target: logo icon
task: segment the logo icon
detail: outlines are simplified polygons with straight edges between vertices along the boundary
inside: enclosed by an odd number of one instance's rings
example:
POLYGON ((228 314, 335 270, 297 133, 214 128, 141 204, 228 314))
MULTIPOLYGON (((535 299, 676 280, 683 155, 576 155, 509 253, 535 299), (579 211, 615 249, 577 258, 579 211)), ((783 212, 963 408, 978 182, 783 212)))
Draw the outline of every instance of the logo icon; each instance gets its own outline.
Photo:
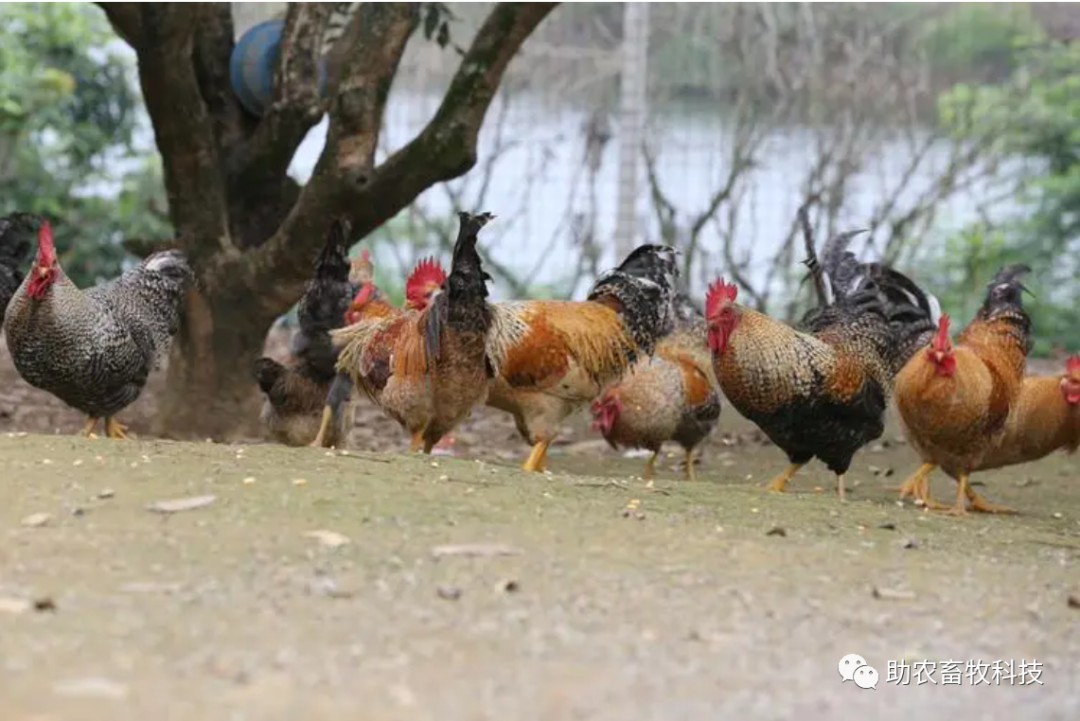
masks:
POLYGON ((848 654, 841 658, 838 664, 838 670, 843 682, 851 680, 861 689, 876 689, 879 675, 876 669, 868 665, 863 657, 855 654, 848 654))

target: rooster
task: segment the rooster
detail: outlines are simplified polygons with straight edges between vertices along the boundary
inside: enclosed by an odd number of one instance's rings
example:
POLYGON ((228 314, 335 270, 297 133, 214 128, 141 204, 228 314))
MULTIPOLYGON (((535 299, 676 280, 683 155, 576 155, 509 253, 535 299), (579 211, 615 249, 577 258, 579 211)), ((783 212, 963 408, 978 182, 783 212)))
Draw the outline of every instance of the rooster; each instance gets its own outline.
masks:
POLYGON ((719 280, 710 287, 705 301, 709 344, 718 381, 727 400, 744 416, 758 425, 789 458, 789 466, 769 484, 770 490, 781 492, 799 468, 817 456, 837 476, 838 497, 845 498, 844 477, 856 452, 884 432, 884 414, 895 374, 933 330, 937 301, 904 275, 884 265, 860 263, 846 248, 855 233, 834 236, 822 252, 830 302, 810 310, 796 329, 737 302, 737 287, 719 280))
POLYGON ((178 249, 155 253, 110 282, 82 291, 67 278, 58 262, 49 221, 40 221, 37 254, 31 270, 10 301, 4 319, 4 328, 15 367, 27 383, 50 393, 89 416, 82 433, 89 437, 100 419, 104 419, 106 436, 123 440, 126 428, 115 416, 138 398, 150 373, 168 349, 180 323, 182 302, 195 277, 184 255, 178 249))
POLYGON ((30 258, 32 247, 30 236, 33 231, 33 217, 23 213, 16 213, 0 219, 0 323, 9 301, 21 284, 24 277, 22 268, 30 258))
POLYGON ((596 398, 606 386, 620 378, 638 358, 654 353, 657 341, 674 328, 673 294, 677 277, 676 250, 667 246, 646 244, 632 251, 620 266, 598 277, 585 301, 512 301, 491 304, 492 327, 488 336, 487 355, 494 372, 487 404, 513 414, 519 432, 534 447, 522 468, 528 471, 543 471, 548 447, 555 439, 564 420, 596 398))
MULTIPOLYGON (((485 343, 493 319, 487 300, 486 275, 476 248, 478 231, 495 216, 488 213, 477 214, 459 213, 460 227, 452 258, 450 274, 422 311, 401 312, 380 299, 376 288, 370 283, 361 288, 349 309, 355 322, 332 333, 335 345, 341 348, 336 369, 402 425, 411 435, 413 449, 429 453, 444 435, 455 427, 485 395, 491 370, 485 359, 485 343)), ((423 284, 415 284, 409 304, 423 303, 423 284)))
POLYGON ((895 400, 907 439, 924 460, 922 466, 901 487, 901 495, 916 495, 930 508, 944 508, 953 515, 967 513, 965 498, 971 500, 972 510, 983 512, 1010 512, 1007 508, 988 503, 972 490, 967 480, 1000 441, 1022 389, 1027 357, 1031 347, 1030 320, 1023 307, 1021 277, 1030 270, 1026 265, 1014 264, 1001 269, 989 283, 987 296, 972 322, 958 335, 955 347, 949 336, 950 318, 944 314, 931 343, 911 358, 896 378, 895 400), (957 501, 952 507, 938 505, 929 495, 927 478, 937 466, 957 480, 957 501))
MULTIPOLYGON (((350 325, 373 320, 382 323, 408 315, 415 316, 425 309, 435 294, 439 292, 447 276, 444 270, 432 259, 423 259, 416 266, 406 281, 405 288, 406 299, 403 309, 393 308, 384 301, 378 288, 372 283, 370 271, 345 313, 345 324, 350 325)), ((323 407, 322 421, 315 439, 310 445, 314 447, 325 447, 333 444, 333 437, 330 429, 339 423, 342 415, 341 406, 353 384, 348 372, 339 372, 329 390, 319 402, 323 407)), ((422 410, 411 407, 412 394, 405 394, 406 402, 396 409, 389 409, 392 415, 413 417, 405 425, 421 429, 428 424, 423 414, 427 407, 422 410)), ((420 435, 414 434, 411 448, 414 452, 422 447, 423 441, 420 435)), ((386 349, 382 347, 371 349, 376 355, 386 349)), ((391 397, 387 396, 384 402, 393 405, 391 397)), ((388 405, 376 400, 386 410, 388 405)))
MULTIPOLYGON (((255 377, 265 397, 260 419, 274 438, 287 445, 296 446, 308 444, 316 436, 325 399, 335 376, 337 353, 331 342, 330 331, 342 326, 351 300, 361 284, 371 279, 371 262, 366 250, 353 262, 348 261, 349 227, 345 221, 336 221, 331 226, 326 243, 316 260, 314 276, 307 286, 298 306, 299 329, 294 337, 291 352, 297 363, 287 366, 268 357, 257 359, 255 366, 255 377)), ((337 422, 328 429, 324 439, 331 445, 340 445, 347 434, 351 412, 338 413, 337 422)))
POLYGON ((644 477, 647 481, 653 477, 655 461, 665 441, 674 440, 685 449, 685 473, 688 480, 695 479, 693 451, 709 435, 719 419, 721 407, 719 392, 707 344, 704 319, 682 294, 678 295, 675 307, 680 323, 676 330, 659 342, 653 355, 638 359, 624 376, 606 389, 602 396, 592 403, 593 428, 599 431, 613 448, 624 446, 648 449, 653 454, 646 463, 644 477))

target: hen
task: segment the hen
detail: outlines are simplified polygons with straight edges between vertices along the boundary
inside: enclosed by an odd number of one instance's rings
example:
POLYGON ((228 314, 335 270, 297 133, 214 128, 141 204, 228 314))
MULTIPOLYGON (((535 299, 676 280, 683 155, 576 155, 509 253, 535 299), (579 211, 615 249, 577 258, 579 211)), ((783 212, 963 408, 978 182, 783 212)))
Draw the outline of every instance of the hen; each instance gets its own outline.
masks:
POLYGON ((789 457, 789 467, 769 484, 771 491, 782 491, 797 470, 817 456, 837 477, 839 497, 845 497, 844 476, 855 452, 884 433, 884 414, 894 377, 910 355, 932 334, 936 300, 901 273, 878 263, 861 263, 846 248, 854 234, 849 233, 831 238, 822 254, 831 303, 810 310, 796 329, 737 302, 737 287, 719 280, 709 288, 706 304, 709 343, 719 384, 729 403, 755 424, 789 457))
POLYGON ((1060 449, 1074 454, 1080 446, 1080 354, 1067 358, 1065 374, 1050 376, 1031 376, 1024 378, 1019 394, 1012 408, 1003 433, 997 443, 982 459, 975 470, 988 470, 1038 460, 1060 449))
MULTIPOLYGON (((370 284, 361 289, 350 308, 357 322, 331 333, 336 346, 342 348, 336 369, 411 433, 413 450, 421 448, 427 453, 468 414, 474 404, 484 397, 491 371, 485 360, 485 342, 493 321, 487 301, 486 275, 476 248, 478 231, 495 216, 485 213, 477 215, 459 213, 460 229, 454 248, 450 272, 443 285, 422 311, 399 311, 380 299, 374 286, 370 284)), ((414 293, 409 299, 411 304, 423 301, 414 293)))
POLYGON ((665 441, 675 441, 686 450, 685 471, 688 480, 694 480, 694 450, 711 432, 719 419, 721 408, 720 396, 707 343, 704 317, 679 293, 675 306, 679 321, 677 328, 657 344, 654 354, 638 359, 624 376, 613 384, 592 405, 593 425, 614 449, 623 446, 646 449, 653 452, 645 467, 644 479, 653 478, 655 461, 665 441))
POLYGON ((555 439, 564 420, 596 398, 606 386, 621 377, 637 358, 653 354, 658 340, 672 330, 674 325, 673 293, 678 274, 674 249, 663 245, 642 245, 629 254, 620 266, 598 277, 585 301, 510 301, 490 304, 492 323, 487 344, 487 356, 494 372, 486 404, 513 414, 519 432, 534 447, 522 468, 531 471, 543 470, 548 447, 555 439))
POLYGON ((1006 508, 988 503, 972 490, 967 480, 1000 440, 1021 390, 1030 346, 1030 320, 1022 305, 1020 278, 1031 269, 1021 263, 1002 268, 990 282, 986 298, 972 322, 959 334, 955 347, 949 337, 950 318, 944 314, 932 342, 909 360, 897 377, 895 391, 896 404, 907 439, 922 458, 923 464, 901 487, 901 495, 916 495, 930 508, 943 508, 929 497, 928 475, 938 466, 957 481, 957 501, 948 511, 959 516, 967 512, 965 498, 970 499, 973 511, 1008 512, 1006 508))
MULTIPOLYGON (((298 306, 299 329, 294 337, 291 350, 296 362, 288 367, 269 357, 260 358, 255 365, 255 377, 265 397, 260 420, 274 438, 287 445, 298 446, 309 444, 319 431, 322 408, 335 375, 337 351, 332 345, 330 331, 343 326, 347 309, 360 283, 370 280, 370 261, 365 250, 358 261, 349 262, 349 225, 343 221, 336 221, 331 226, 326 243, 316 260, 314 276, 307 286, 298 306)), ((337 415, 337 422, 328 428, 325 438, 330 445, 340 445, 347 434, 352 413, 344 411, 337 415)))
POLYGON ((24 275, 22 268, 28 261, 33 247, 29 237, 33 232, 33 217, 19 212, 0 219, 0 323, 9 301, 23 281, 24 275))
POLYGON ((50 223, 40 221, 37 254, 33 266, 8 305, 3 324, 15 368, 29 384, 49 392, 89 416, 83 431, 88 437, 102 417, 109 438, 125 438, 125 427, 115 416, 138 398, 150 373, 168 349, 179 325, 184 297, 194 278, 185 256, 177 249, 154 254, 112 281, 81 291, 65 276, 56 255, 50 223))

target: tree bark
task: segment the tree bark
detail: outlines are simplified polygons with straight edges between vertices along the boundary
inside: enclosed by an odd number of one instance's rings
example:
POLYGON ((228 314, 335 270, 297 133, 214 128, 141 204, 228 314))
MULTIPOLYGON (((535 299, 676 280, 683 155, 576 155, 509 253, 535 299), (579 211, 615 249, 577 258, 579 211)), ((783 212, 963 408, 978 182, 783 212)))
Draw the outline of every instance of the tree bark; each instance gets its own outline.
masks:
MULTIPOLYGON (((270 104, 259 120, 245 113, 229 86, 229 58, 233 48, 231 14, 224 3, 101 3, 114 29, 137 53, 141 86, 162 158, 171 219, 178 237, 171 242, 185 250, 196 272, 197 288, 188 295, 185 318, 170 356, 167 387, 153 431, 162 436, 226 440, 257 434, 259 395, 251 373, 272 321, 298 301, 334 217, 348 217, 358 238, 366 235, 411 203, 427 187, 464 174, 475 164, 478 136, 487 111, 512 58, 557 3, 498 3, 474 38, 435 117, 411 142, 376 167, 374 156, 387 99, 403 53, 420 21, 419 3, 361 3, 341 36, 348 41, 329 54, 328 87, 324 96, 316 90, 320 45, 334 3, 289 4, 270 104), (285 173, 305 134, 328 112, 330 122, 327 143, 310 180, 302 189, 285 173)), ((138 245, 150 249, 161 244, 149 242, 138 245)))

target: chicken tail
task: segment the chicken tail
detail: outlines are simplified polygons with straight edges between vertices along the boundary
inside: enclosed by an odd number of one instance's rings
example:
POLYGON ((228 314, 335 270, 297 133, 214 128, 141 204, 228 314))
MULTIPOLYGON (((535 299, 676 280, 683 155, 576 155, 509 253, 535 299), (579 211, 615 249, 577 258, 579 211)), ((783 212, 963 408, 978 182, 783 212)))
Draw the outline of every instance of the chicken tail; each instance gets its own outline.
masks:
POLYGON ((453 251, 450 272, 443 286, 443 290, 434 295, 426 315, 424 327, 426 357, 430 368, 432 363, 438 360, 440 352, 440 340, 443 328, 448 327, 458 331, 474 331, 486 333, 491 325, 491 313, 486 301, 488 296, 487 283, 492 277, 485 272, 477 249, 478 233, 486 224, 495 218, 493 214, 486 212, 475 214, 459 212, 459 231, 453 251))
POLYGON ((1010 331, 1024 350, 1025 354, 1030 352, 1032 344, 1030 318, 1023 306, 1022 294, 1029 291, 1020 280, 1023 276, 1031 272, 1031 268, 1025 264, 1017 263, 1002 267, 987 285, 987 292, 984 302, 977 313, 975 321, 991 321, 1003 323, 1010 327, 1010 331))
POLYGON ((667 335, 674 329, 677 316, 675 297, 679 273, 676 261, 677 251, 669 245, 644 244, 632 251, 620 265, 598 277, 587 297, 589 301, 614 302, 634 341, 643 353, 651 355, 658 340, 667 335))
POLYGON ((327 383, 334 375, 337 355, 330 338, 330 331, 343 326, 345 313, 353 296, 354 289, 350 281, 351 264, 348 258, 350 226, 346 219, 332 221, 325 243, 316 260, 314 276, 307 286, 298 306, 299 329, 292 341, 291 352, 300 362, 302 372, 314 380, 327 383))
POLYGON ((14 213, 8 216, 0 218, 0 322, 2 322, 6 306, 21 284, 25 276, 23 270, 30 258, 34 247, 34 235, 37 222, 36 217, 26 213, 14 213))

